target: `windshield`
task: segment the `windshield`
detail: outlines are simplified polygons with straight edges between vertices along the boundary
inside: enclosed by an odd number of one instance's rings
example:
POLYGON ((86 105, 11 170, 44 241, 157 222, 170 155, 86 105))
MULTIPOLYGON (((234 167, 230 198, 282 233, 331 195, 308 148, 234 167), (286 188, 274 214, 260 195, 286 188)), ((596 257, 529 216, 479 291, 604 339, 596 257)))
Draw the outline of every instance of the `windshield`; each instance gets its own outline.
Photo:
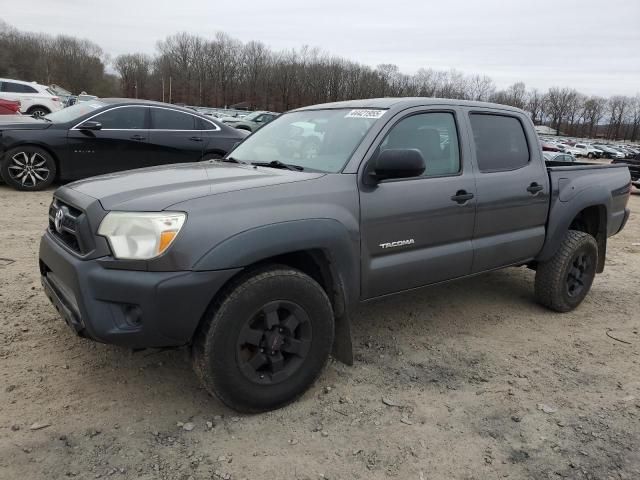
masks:
POLYGON ((77 104, 46 115, 43 117, 53 122, 62 123, 72 121, 96 110, 105 106, 107 104, 97 101, 90 101, 77 104))
POLYGON ((342 169, 359 143, 375 122, 384 114, 385 110, 351 109, 339 109, 335 110, 310 110, 288 113, 279 117, 254 133, 239 145, 230 155, 233 159, 248 163, 267 163, 275 161, 301 166, 306 170, 336 173, 342 169))
POLYGON ((243 117, 243 120, 253 120, 259 116, 264 112, 254 112, 247 115, 243 117))

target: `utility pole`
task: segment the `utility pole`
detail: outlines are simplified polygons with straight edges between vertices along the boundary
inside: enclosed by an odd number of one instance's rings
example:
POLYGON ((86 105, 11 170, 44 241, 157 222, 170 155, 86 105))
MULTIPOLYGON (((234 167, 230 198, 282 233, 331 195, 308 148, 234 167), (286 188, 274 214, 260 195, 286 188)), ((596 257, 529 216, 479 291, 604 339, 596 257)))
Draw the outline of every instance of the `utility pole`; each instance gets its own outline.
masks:
POLYGON ((165 100, 165 85, 164 78, 163 76, 161 80, 162 82, 162 101, 164 104, 165 100))
POLYGON ((169 103, 172 103, 172 78, 173 77, 169 76, 169 103))

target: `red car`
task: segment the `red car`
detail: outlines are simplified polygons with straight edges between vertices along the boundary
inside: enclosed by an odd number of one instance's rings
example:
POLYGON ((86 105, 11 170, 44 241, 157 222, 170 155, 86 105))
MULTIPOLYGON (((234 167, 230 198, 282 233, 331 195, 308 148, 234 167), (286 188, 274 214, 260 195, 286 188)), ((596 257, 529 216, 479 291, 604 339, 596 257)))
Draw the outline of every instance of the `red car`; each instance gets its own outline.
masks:
POLYGON ((19 114, 21 105, 19 101, 16 101, 0 99, 0 115, 12 115, 19 114))
POLYGON ((544 142, 541 142, 543 152, 544 151, 559 152, 560 150, 556 145, 544 142))

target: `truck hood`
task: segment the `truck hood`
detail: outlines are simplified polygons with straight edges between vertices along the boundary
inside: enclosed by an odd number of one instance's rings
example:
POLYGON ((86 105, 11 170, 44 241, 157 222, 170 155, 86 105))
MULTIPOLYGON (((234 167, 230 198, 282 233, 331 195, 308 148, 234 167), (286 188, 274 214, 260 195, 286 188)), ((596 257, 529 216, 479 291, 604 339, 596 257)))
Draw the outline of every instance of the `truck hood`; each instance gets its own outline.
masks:
POLYGON ((67 187, 99 200, 104 210, 155 211, 166 209, 177 203, 200 197, 247 189, 269 186, 319 178, 325 174, 319 173, 310 173, 212 161, 144 168, 95 177, 71 183, 67 187))
POLYGON ((0 115, 0 130, 32 130, 47 129, 53 124, 45 120, 39 120, 27 115, 0 115))

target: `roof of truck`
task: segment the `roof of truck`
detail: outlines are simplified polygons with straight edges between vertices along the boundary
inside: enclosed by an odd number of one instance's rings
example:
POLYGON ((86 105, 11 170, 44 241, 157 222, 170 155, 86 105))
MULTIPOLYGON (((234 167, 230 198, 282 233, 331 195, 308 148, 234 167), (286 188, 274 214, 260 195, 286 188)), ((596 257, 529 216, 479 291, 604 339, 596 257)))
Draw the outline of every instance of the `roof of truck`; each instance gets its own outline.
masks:
POLYGON ((296 110, 333 109, 345 108, 356 109, 364 108, 375 109, 387 109, 396 108, 400 109, 428 105, 456 105, 469 107, 484 108, 488 107, 519 112, 523 112, 522 110, 511 106, 493 103, 452 99, 425 97, 386 97, 379 98, 352 100, 314 105, 300 108, 296 110))

